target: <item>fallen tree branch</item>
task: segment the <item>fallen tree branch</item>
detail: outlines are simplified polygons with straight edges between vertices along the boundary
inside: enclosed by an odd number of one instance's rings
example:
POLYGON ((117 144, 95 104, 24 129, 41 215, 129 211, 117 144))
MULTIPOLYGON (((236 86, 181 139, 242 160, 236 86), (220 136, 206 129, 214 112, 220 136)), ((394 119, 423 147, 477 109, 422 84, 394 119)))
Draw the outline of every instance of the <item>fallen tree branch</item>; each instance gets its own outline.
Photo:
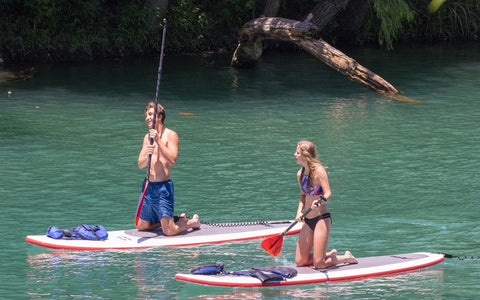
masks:
POLYGON ((294 20, 282 18, 270 18, 264 17, 252 20, 248 22, 240 29, 239 36, 239 43, 232 58, 231 65, 238 68, 245 68, 254 67, 262 54, 262 42, 266 39, 271 39, 292 42, 329 66, 351 79, 380 94, 392 97, 399 94, 398 90, 392 85, 381 77, 364 67, 355 60, 351 58, 321 39, 312 37, 317 30, 316 26, 309 22, 302 22, 294 20))

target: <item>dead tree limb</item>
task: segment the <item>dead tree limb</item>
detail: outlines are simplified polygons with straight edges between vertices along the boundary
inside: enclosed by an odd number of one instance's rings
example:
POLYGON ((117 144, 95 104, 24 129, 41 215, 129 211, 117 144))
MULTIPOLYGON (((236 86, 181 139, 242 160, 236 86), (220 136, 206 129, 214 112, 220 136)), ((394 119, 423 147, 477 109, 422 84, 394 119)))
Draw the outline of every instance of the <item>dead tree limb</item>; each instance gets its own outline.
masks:
POLYGON ((329 66, 353 80, 376 92, 386 96, 393 96, 399 94, 398 90, 382 78, 361 65, 356 61, 327 43, 321 39, 311 37, 318 29, 315 25, 309 22, 302 22, 294 20, 282 18, 269 18, 265 17, 255 19, 248 22, 239 30, 239 43, 232 58, 231 65, 238 68, 246 68, 254 66, 262 54, 262 41, 266 39, 271 39, 292 42, 329 66))

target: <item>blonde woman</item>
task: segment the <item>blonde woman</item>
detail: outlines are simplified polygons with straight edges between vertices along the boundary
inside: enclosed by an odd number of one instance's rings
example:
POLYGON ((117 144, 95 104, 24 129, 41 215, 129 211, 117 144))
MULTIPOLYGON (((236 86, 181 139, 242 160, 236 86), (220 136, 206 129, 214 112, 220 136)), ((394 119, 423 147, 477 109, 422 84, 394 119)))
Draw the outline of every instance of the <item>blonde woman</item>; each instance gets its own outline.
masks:
POLYGON ((309 141, 303 140, 298 142, 295 154, 296 162, 302 166, 297 173, 297 178, 300 188, 301 193, 297 211, 296 220, 305 222, 298 238, 295 261, 297 266, 313 266, 318 269, 324 269, 342 263, 354 264, 358 263, 357 259, 347 250, 344 255, 338 255, 335 249, 327 253, 329 237, 331 231, 332 219, 327 207, 327 202, 331 197, 331 192, 327 174, 325 168, 317 158, 317 153, 315 144, 309 141), (316 205, 316 207, 302 219, 303 211, 316 205))

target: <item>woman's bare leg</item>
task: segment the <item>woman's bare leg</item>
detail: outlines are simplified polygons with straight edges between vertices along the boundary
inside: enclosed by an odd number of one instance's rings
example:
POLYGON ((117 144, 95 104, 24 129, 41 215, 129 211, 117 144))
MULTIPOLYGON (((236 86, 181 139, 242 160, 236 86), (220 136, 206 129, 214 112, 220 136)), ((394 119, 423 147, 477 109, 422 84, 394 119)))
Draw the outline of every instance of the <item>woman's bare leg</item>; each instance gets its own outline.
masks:
POLYGON ((295 261, 297 266, 308 266, 313 264, 312 259, 311 250, 313 246, 313 232, 310 227, 304 224, 298 238, 297 244, 295 261))

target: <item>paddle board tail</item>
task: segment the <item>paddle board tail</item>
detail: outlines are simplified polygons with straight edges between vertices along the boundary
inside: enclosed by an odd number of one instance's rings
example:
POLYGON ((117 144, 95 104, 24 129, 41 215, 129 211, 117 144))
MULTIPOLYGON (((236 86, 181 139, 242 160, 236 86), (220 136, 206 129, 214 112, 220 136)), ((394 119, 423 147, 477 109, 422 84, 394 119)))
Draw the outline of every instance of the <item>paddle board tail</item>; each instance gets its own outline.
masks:
POLYGON ((215 286, 242 287, 261 287, 291 285, 313 284, 331 281, 351 280, 377 276, 383 276, 425 268, 438 264, 444 260, 444 254, 422 252, 358 258, 358 264, 349 264, 339 265, 327 269, 319 270, 308 267, 284 266, 287 268, 296 270, 297 274, 293 277, 263 281, 253 276, 247 276, 239 275, 235 272, 226 272, 223 274, 209 275, 187 274, 176 274, 175 278, 178 280, 199 284, 215 286))

